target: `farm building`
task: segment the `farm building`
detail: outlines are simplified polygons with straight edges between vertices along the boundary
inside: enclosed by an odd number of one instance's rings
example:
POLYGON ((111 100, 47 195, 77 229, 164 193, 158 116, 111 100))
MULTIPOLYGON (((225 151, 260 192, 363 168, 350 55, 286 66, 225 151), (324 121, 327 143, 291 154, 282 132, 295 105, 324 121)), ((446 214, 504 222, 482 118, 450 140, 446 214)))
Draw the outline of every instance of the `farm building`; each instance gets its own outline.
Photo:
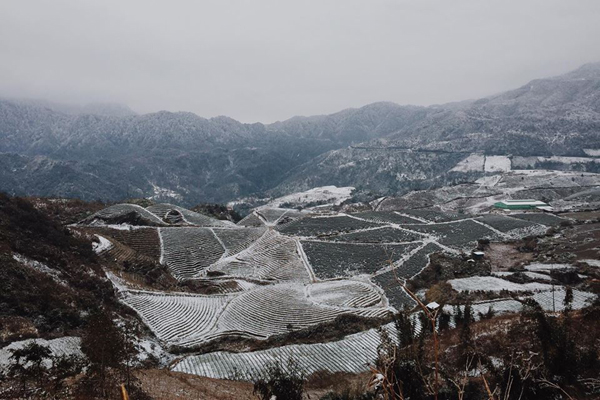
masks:
POLYGON ((528 199, 523 199, 521 200, 506 200, 495 203, 494 206, 497 208, 512 210, 525 210, 534 209, 549 210, 552 208, 546 203, 538 200, 528 199))

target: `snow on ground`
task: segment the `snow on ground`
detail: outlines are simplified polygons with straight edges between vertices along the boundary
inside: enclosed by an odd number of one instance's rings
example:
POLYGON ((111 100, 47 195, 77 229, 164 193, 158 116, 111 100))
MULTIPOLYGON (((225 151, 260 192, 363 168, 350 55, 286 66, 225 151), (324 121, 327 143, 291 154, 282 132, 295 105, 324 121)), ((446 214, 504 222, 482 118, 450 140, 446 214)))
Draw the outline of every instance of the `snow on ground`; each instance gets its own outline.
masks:
POLYGON ((164 188, 157 185, 155 183, 149 182, 152 186, 154 195, 153 196, 149 196, 148 199, 153 200, 158 200, 166 198, 169 198, 177 200, 182 200, 182 195, 170 189, 164 188))
POLYGON ((551 290, 552 286, 547 284, 533 283, 520 284, 511 282, 497 277, 489 276, 475 276, 467 278, 454 279, 448 281, 454 290, 461 292, 464 291, 499 291, 504 290, 517 292, 522 291, 551 290))
POLYGON ((600 149, 583 149, 586 155, 591 156, 600 156, 600 149))
POLYGON ((473 153, 466 158, 459 162, 455 167, 450 170, 452 171, 459 172, 482 171, 484 170, 485 155, 481 154, 473 153))
POLYGON ((322 202, 333 205, 338 205, 351 197, 351 192, 356 188, 352 187, 321 186, 302 192, 298 192, 277 198, 258 208, 258 209, 267 208, 274 208, 281 207, 283 204, 288 203, 295 205, 304 205, 310 203, 322 202))
MULTIPOLYGON (((80 347, 81 345, 81 339, 78 337, 64 337, 50 340, 40 339, 28 339, 26 340, 13 342, 5 347, 0 349, 0 371, 6 368, 11 362, 12 350, 22 349, 31 343, 36 343, 40 345, 49 347, 52 354, 54 357, 69 356, 84 357, 80 347)), ((51 366, 50 361, 46 359, 46 366, 51 366)))
POLYGON ((600 267, 600 260, 586 259, 584 260, 579 260, 581 261, 588 264, 588 265, 596 267, 600 267))
MULTIPOLYGON (((374 363, 377 357, 377 349, 381 342, 379 333, 377 329, 370 330, 350 335, 340 340, 331 342, 310 344, 288 345, 259 351, 243 353, 217 352, 187 356, 171 368, 174 371, 182 372, 219 379, 251 380, 260 375, 270 363, 278 361, 283 368, 287 368, 288 360, 293 359, 301 370, 308 374, 320 371, 358 373, 368 371, 369 365, 374 363)), ((393 339, 396 335, 394 325, 391 323, 383 326, 390 334, 393 339)))
POLYGON ((575 268, 569 264, 551 264, 535 263, 526 265, 525 268, 527 271, 538 272, 542 271, 543 272, 549 272, 553 270, 563 270, 575 268))
POLYGON ((43 263, 28 258, 24 256, 17 253, 13 253, 13 259, 27 266, 45 274, 48 275, 56 282, 63 285, 67 285, 65 281, 61 278, 61 274, 60 272, 49 267, 43 263))
POLYGON ((108 250, 113 247, 113 244, 107 239, 102 236, 96 234, 94 235, 98 238, 99 242, 93 242, 92 245, 93 249, 96 254, 100 254, 108 250))
POLYGON ((503 156, 485 156, 485 163, 484 168, 485 172, 506 172, 511 170, 511 161, 509 157, 503 156))
POLYGON ((552 279, 549 275, 543 274, 536 272, 530 272, 528 271, 523 274, 532 279, 536 279, 548 281, 551 281, 552 279))
POLYGON ((493 187, 497 185, 502 178, 502 177, 501 173, 497 175, 487 176, 480 178, 475 181, 476 183, 480 184, 481 187, 493 187))

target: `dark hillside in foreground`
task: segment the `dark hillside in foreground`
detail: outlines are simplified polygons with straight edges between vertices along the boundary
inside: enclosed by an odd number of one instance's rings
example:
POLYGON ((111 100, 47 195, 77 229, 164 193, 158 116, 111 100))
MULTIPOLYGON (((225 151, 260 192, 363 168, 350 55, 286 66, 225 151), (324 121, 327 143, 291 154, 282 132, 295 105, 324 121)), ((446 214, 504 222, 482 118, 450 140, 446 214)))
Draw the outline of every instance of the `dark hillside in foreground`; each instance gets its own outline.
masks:
POLYGON ((77 237, 56 219, 35 208, 34 204, 27 199, 10 197, 0 193, 0 280, 2 287, 0 291, 0 344, 29 337, 42 337, 46 338, 67 335, 83 325, 83 314, 104 305, 116 307, 112 286, 106 279, 88 239, 77 237))

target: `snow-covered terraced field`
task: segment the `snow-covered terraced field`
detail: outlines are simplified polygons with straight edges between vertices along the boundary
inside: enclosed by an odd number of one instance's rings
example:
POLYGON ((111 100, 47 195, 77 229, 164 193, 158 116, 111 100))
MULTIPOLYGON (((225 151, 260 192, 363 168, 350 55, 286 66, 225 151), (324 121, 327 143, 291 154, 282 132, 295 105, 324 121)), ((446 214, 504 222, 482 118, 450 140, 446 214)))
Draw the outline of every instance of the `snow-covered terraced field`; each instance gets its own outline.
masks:
POLYGON ((326 288, 333 285, 329 282, 316 283, 306 286, 302 284, 281 284, 261 286, 235 294, 206 296, 182 293, 167 293, 129 290, 122 292, 122 301, 135 310, 159 339, 169 346, 191 347, 227 336, 237 336, 258 339, 265 339, 274 335, 283 334, 333 320, 340 315, 350 314, 374 318, 383 318, 389 316, 390 310, 383 305, 383 299, 376 288, 369 289, 364 282, 362 286, 352 281, 347 283, 339 282, 332 287, 346 286, 347 294, 334 296, 328 299, 324 293, 326 288), (337 298, 342 304, 333 306, 337 298), (314 293, 309 298, 307 293, 314 293))
POLYGON ((440 244, 452 247, 456 249, 463 249, 476 243, 477 240, 486 238, 491 239, 497 239, 501 237, 495 230, 472 220, 464 220, 445 223, 404 225, 403 228, 419 232, 430 235, 436 238, 440 244))
POLYGON ((247 248, 260 238, 265 232, 265 228, 241 228, 235 229, 223 228, 225 229, 217 228, 211 229, 220 241, 225 250, 223 257, 228 257, 239 253, 247 248))
POLYGON ((197 338, 203 338, 213 327, 216 320, 230 299, 228 295, 213 295, 209 296, 203 295, 143 291, 132 291, 123 292, 121 300, 137 312, 145 323, 159 339, 170 345, 175 344, 183 340, 193 340, 197 338))
POLYGON ((95 227, 89 229, 100 234, 101 235, 125 245, 135 251, 156 261, 160 259, 161 252, 160 241, 157 228, 147 227, 129 230, 113 229, 106 227, 95 227))
POLYGON ((416 248, 420 243, 397 244, 389 245, 354 243, 342 243, 322 241, 302 241, 302 247, 316 276, 321 279, 328 279, 345 276, 360 274, 373 274, 385 267, 389 264, 389 260, 397 261, 416 248))
POLYGON ((309 274, 306 267, 302 261, 297 242, 293 239, 280 234, 272 230, 268 230, 257 240, 246 249, 232 256, 221 259, 210 266, 209 271, 216 272, 229 276, 278 281, 309 281, 309 274))
POLYGON ((360 231, 332 236, 325 238, 327 240, 342 242, 382 243, 392 243, 409 242, 421 240, 423 236, 411 231, 385 226, 384 227, 360 231))
POLYGON ((341 232, 347 232, 362 229, 373 228, 381 226, 380 224, 364 221, 344 215, 339 216, 317 217, 307 217, 297 220, 278 228, 280 232, 288 235, 303 236, 313 236, 333 234, 341 232))
MULTIPOLYGON (((553 292, 552 290, 543 292, 535 293, 531 296, 545 311, 559 312, 564 310, 565 308, 564 302, 566 294, 565 288, 557 286, 553 292)), ((573 309, 580 309, 589 305, 596 298, 595 294, 577 290, 573 290, 573 301, 571 305, 573 309)))
POLYGON ((373 306, 379 304, 383 301, 383 293, 378 290, 374 285, 358 281, 346 280, 323 281, 317 284, 309 285, 306 292, 310 300, 322 304, 344 307, 361 307, 361 308, 373 306))
POLYGON ((191 225, 206 227, 233 227, 236 225, 228 221, 222 221, 172 204, 164 203, 148 206, 147 210, 153 214, 158 218, 163 219, 167 218, 169 213, 173 211, 180 214, 184 223, 191 225))
POLYGON ((416 219, 427 221, 431 223, 447 222, 461 220, 469 217, 468 215, 464 215, 456 213, 444 212, 434 210, 424 209, 406 209, 404 210, 398 211, 398 213, 416 219))
POLYGON ((211 229, 207 228, 191 227, 170 227, 159 229, 162 250, 161 257, 161 262, 167 266, 175 278, 179 280, 188 279, 202 274, 206 268, 221 258, 225 251, 223 247, 211 229))
POLYGON ((423 222, 423 221, 406 216, 394 211, 366 211, 363 212, 352 214, 353 216, 370 221, 382 223, 405 224, 418 224, 423 222))
POLYGON ((491 276, 474 276, 472 277, 455 279, 447 281, 452 287, 452 288, 460 292, 465 291, 488 291, 495 292, 505 290, 513 292, 532 291, 545 291, 553 289, 551 285, 539 283, 523 283, 525 284, 514 283, 507 280, 491 276))
MULTIPOLYGON (((172 367, 173 371, 181 372, 219 379, 231 379, 252 380, 261 374, 269 364, 278 361, 283 368, 287 367, 288 360, 293 359, 305 374, 310 374, 320 371, 358 373, 370 370, 368 366, 374 364, 377 357, 377 349, 381 342, 379 332, 374 329, 350 335, 338 341, 324 343, 310 344, 290 345, 259 351, 243 353, 217 352, 186 357, 172 367)), ((396 336, 395 326, 391 323, 384 326, 392 338, 396 336)))
MULTIPOLYGON (((504 233, 508 233, 512 231, 531 227, 537 224, 524 220, 496 214, 487 214, 476 218, 476 220, 481 222, 491 227, 504 233)), ((543 229, 546 230, 545 226, 543 229)))
POLYGON ((552 214, 547 213, 535 212, 530 213, 510 214, 511 217, 520 219, 543 225, 550 226, 558 226, 561 222, 565 221, 565 219, 552 214))
POLYGON ((258 216, 256 212, 253 212, 245 217, 237 223, 239 226, 252 227, 262 227, 266 225, 265 221, 258 216))
POLYGON ((103 209, 93 214, 83 221, 87 223, 92 223, 96 220, 105 221, 103 222, 118 224, 122 222, 129 222, 132 220, 136 220, 136 225, 163 226, 167 225, 164 221, 152 213, 140 206, 132 204, 117 204, 103 209))

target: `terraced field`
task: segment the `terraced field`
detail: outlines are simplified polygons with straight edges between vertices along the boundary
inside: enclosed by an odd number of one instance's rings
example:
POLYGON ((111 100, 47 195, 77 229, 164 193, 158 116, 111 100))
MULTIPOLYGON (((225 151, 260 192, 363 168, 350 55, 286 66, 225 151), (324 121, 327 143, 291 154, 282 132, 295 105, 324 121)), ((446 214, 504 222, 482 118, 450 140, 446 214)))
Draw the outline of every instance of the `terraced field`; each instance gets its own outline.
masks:
POLYGON ((225 250, 223 257, 228 257, 237 254, 246 249, 260 238, 267 231, 263 228, 243 228, 233 229, 223 228, 225 229, 217 228, 212 228, 214 233, 220 241, 225 250))
POLYGON ((210 296, 187 294, 171 294, 160 292, 138 291, 127 291, 121 300, 136 311, 145 323, 159 339, 170 345, 174 345, 184 340, 188 341, 206 336, 213 327, 216 319, 230 299, 228 295, 210 296))
POLYGON ((323 241, 302 241, 302 246, 310 264, 317 278, 322 279, 328 279, 345 276, 350 276, 358 274, 367 274, 372 275, 389 264, 389 260, 397 261, 417 247, 417 243, 387 245, 354 243, 338 243, 323 241))
POLYGON ((84 220, 85 223, 93 223, 96 219, 110 224, 131 223, 134 225, 161 226, 168 225, 163 221, 152 213, 140 206, 132 204, 117 204, 103 209, 93 214, 84 220))
POLYGON ((461 221, 451 222, 447 223, 404 225, 403 228, 419 232, 430 235, 436 238, 439 243, 448 246, 461 250, 476 244, 477 240, 486 238, 493 239, 498 239, 499 235, 494 230, 472 220, 463 220, 461 221))
POLYGON ((310 236, 330 235, 342 232, 348 232, 361 229, 373 228, 381 226, 380 224, 364 221, 344 215, 339 216, 321 217, 306 217, 286 224, 279 228, 280 232, 288 235, 309 237, 310 236))
POLYGON ((187 227, 170 227, 158 229, 162 248, 161 262, 167 266, 175 278, 179 280, 189 279, 198 276, 202 276, 206 268, 220 259, 225 251, 213 232, 209 228, 187 227))
POLYGON ((258 216, 256 212, 253 212, 245 217, 240 221, 238 223, 239 226, 252 227, 262 227, 266 225, 264 221, 258 216))
POLYGON ((547 226, 558 226, 562 222, 566 220, 552 214, 544 213, 540 213, 538 212, 536 213, 512 214, 509 216, 516 218, 547 226))
POLYGON ((178 213, 181 217, 181 221, 186 224, 190 225, 206 227, 232 227, 236 225, 228 221, 222 221, 178 206, 166 203, 159 204, 147 207, 147 210, 161 220, 172 218, 178 213))
POLYGON ((268 230, 262 236, 246 249, 234 255, 222 259, 210 266, 209 271, 216 272, 229 276, 277 281, 309 281, 309 274, 300 256, 297 243, 294 239, 284 236, 273 230, 268 230))
POLYGON ((495 214, 487 214, 481 216, 475 219, 491 227, 504 233, 507 233, 528 228, 534 227, 538 224, 532 222, 521 219, 495 214))
MULTIPOLYGON (((341 340, 332 342, 324 343, 283 346, 266 350, 244 353, 215 352, 211 353, 186 357, 172 367, 173 371, 182 372, 220 379, 234 379, 251 380, 258 376, 271 363, 278 360, 285 369, 288 359, 292 358, 305 373, 310 374, 320 371, 358 373, 368 371, 368 366, 373 364, 377 357, 377 349, 380 344, 380 337, 378 331, 374 329, 347 336, 341 340)), ((391 338, 396 336, 394 325, 390 323, 382 327, 390 332, 391 338)))
POLYGON ((374 276, 371 280, 382 288, 389 302, 389 304, 399 310, 405 307, 412 307, 417 304, 402 287, 402 279, 410 279, 422 271, 429 263, 429 254, 443 250, 434 243, 428 243, 413 254, 407 259, 395 264, 394 269, 374 276))
POLYGON ((367 317, 383 318, 389 315, 389 309, 383 306, 381 296, 375 288, 369 289, 366 283, 362 286, 354 282, 346 284, 347 294, 335 296, 343 305, 334 305, 324 302, 321 286, 328 283, 317 283, 306 287, 301 284, 281 284, 261 286, 236 294, 207 296, 190 294, 137 291, 128 291, 123 294, 123 302, 133 308, 159 339, 169 346, 191 347, 227 336, 237 336, 262 340, 274 335, 283 334, 333 320, 339 315, 352 314, 367 317), (314 298, 308 297, 305 290, 318 295, 314 298))
POLYGON ((411 216, 403 215, 394 211, 365 211, 367 212, 356 213, 352 214, 353 216, 370 221, 388 224, 392 223, 395 224, 416 224, 423 223, 423 221, 416 219, 409 217, 411 216))
POLYGON ((461 220, 470 217, 467 215, 449 212, 443 212, 434 210, 418 209, 407 209, 397 212, 400 214, 420 220, 424 220, 433 223, 447 222, 461 220))
MULTIPOLYGON (((145 208, 121 204, 102 211, 96 217, 109 224, 130 219, 133 212, 139 223, 156 227, 134 227, 129 230, 116 226, 81 228, 110 239, 114 246, 105 252, 120 261, 142 256, 161 261, 179 281, 188 281, 190 290, 209 294, 203 295, 181 292, 140 291, 115 277, 112 282, 118 287, 122 302, 135 310, 160 341, 172 350, 199 351, 204 345, 225 339, 230 343, 240 338, 260 341, 331 322, 343 314, 386 319, 394 309, 413 308, 416 304, 404 289, 402 283, 415 277, 428 266, 431 254, 437 252, 457 253, 472 250, 479 238, 502 239, 535 231, 543 232, 550 226, 559 224, 563 219, 540 213, 512 214, 508 216, 493 214, 472 218, 468 216, 431 210, 371 211, 347 215, 311 215, 293 210, 264 207, 254 211, 236 225, 218 220, 169 204, 161 204, 145 208)), ((235 354, 222 352, 186 356, 172 370, 219 378, 256 377, 267 363, 279 358, 284 362, 292 355, 308 373, 320 370, 362 373, 375 358, 380 336, 374 329, 328 343, 284 346, 262 351, 235 354)), ((493 276, 479 276, 449 281, 457 291, 495 290, 499 287, 533 297, 547 310, 563 304, 564 290, 558 288, 552 297, 547 282, 549 265, 530 265, 530 272, 539 282, 518 284, 493 276)), ((518 298, 474 303, 473 310, 485 313, 491 305, 498 313, 522 309, 518 298)), ((592 297, 587 292, 574 291, 574 307, 581 307, 592 297)))
POLYGON ((160 241, 157 228, 150 228, 152 227, 127 230, 115 229, 100 227, 93 227, 91 230, 107 238, 109 238, 122 244, 137 252, 158 262, 161 255, 160 241))
POLYGON ((384 227, 337 235, 324 238, 326 240, 341 242, 379 243, 397 243, 417 241, 422 239, 423 235, 410 231, 387 226, 384 227))

